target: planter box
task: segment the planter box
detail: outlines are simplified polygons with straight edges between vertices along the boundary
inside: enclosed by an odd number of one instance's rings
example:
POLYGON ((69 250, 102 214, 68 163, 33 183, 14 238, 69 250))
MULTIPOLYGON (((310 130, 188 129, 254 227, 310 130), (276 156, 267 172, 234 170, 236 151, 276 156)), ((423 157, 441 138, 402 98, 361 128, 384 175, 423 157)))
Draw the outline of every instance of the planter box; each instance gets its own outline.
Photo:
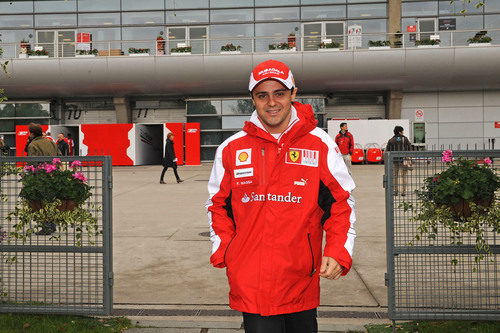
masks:
POLYGON ((319 47, 318 52, 333 52, 338 51, 341 49, 339 48, 320 48, 319 47))
POLYGON ((171 52, 170 55, 179 56, 187 55, 191 55, 191 52, 171 52))
POLYGON ((437 48, 441 45, 418 45, 417 48, 437 48))
POLYGON ((470 47, 476 47, 489 46, 493 45, 490 43, 471 43, 467 45, 470 47))
POLYGON ((220 54, 241 54, 241 51, 220 51, 220 54))
POLYGON ((27 57, 29 56, 25 53, 20 53, 22 54, 19 54, 18 58, 25 59, 29 58, 27 57))
POLYGON ((296 47, 294 47, 290 49, 283 49, 283 50, 281 49, 269 50, 269 53, 287 53, 296 52, 296 47))
POLYGON ((151 54, 147 53, 130 53, 129 56, 148 56, 151 54))
POLYGON ((42 59, 49 58, 49 57, 48 55, 44 55, 42 56, 29 56, 29 59, 42 59))
POLYGON ((83 58, 87 58, 96 57, 96 55, 92 54, 78 55, 78 54, 74 56, 76 57, 83 58))
POLYGON ((372 46, 368 48, 370 49, 368 50, 384 50, 392 48, 389 46, 372 46))

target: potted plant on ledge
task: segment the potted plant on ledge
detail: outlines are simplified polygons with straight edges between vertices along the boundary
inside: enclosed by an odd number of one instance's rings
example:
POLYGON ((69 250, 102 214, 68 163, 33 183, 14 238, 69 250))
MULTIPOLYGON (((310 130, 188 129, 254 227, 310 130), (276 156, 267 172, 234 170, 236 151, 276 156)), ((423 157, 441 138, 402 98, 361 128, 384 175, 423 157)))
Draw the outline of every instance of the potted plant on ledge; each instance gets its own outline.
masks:
MULTIPOLYGON (((462 157, 455 160, 451 149, 443 152, 442 162, 448 167, 443 171, 426 178, 422 189, 417 192, 419 200, 416 205, 412 203, 402 203, 404 210, 412 213, 410 219, 417 224, 417 232, 413 240, 409 245, 416 245, 417 242, 427 240, 432 245, 438 246, 442 244, 444 237, 449 237, 450 244, 456 246, 471 246, 475 248, 475 265, 488 256, 493 255, 488 242, 494 239, 495 234, 500 234, 500 206, 494 193, 500 189, 500 178, 496 173, 491 160, 487 158, 478 160, 468 160, 462 157), (437 236, 441 235, 440 241, 437 236)), ((459 262, 455 257, 451 262, 455 265, 459 262)))
MULTIPOLYGON (((34 234, 41 235, 52 234, 51 239, 60 239, 61 232, 67 231, 69 227, 74 228, 76 243, 80 247, 84 231, 92 245, 92 238, 100 233, 98 229, 97 220, 88 209, 84 209, 84 204, 92 195, 91 191, 92 187, 87 184, 87 179, 83 173, 77 170, 81 165, 81 161, 73 161, 68 168, 64 168, 59 158, 54 158, 52 162, 35 165, 27 165, 20 172, 22 187, 19 195, 20 199, 12 211, 7 216, 8 221, 14 221, 13 230, 8 234, 9 238, 26 240, 34 234), (43 233, 50 228, 56 233, 43 233)), ((90 203, 88 207, 94 207, 90 203)))
POLYGON ((269 44, 269 52, 272 53, 295 52, 296 51, 296 47, 291 46, 290 43, 284 42, 281 43, 279 43, 269 44))
MULTIPOLYGON (((179 46, 179 45, 176 47, 171 49, 171 55, 191 55, 192 48, 190 47, 192 46, 179 46)), ((181 44, 180 42, 179 44, 181 44)))
POLYGON ((492 38, 486 35, 488 31, 480 31, 473 37, 468 39, 467 42, 469 43, 469 47, 484 46, 491 46, 491 44, 492 38))
POLYGON ((20 51, 19 58, 28 58, 28 55, 31 50, 31 46, 29 42, 29 41, 22 39, 20 43, 21 50, 20 51))
POLYGON ((49 58, 49 53, 41 47, 35 47, 35 50, 32 50, 28 51, 28 55, 30 59, 38 59, 49 58))
POLYGON ((340 43, 333 42, 331 39, 326 39, 319 43, 318 46, 318 51, 323 52, 339 51, 340 49, 340 43))
POLYGON ((148 48, 134 48, 130 47, 128 51, 129 52, 129 56, 149 56, 149 53, 150 49, 148 48))
POLYGON ((156 43, 157 53, 158 55, 162 55, 165 54, 165 42, 164 38, 160 35, 158 35, 156 41, 157 39, 156 43))
POLYGON ((228 44, 221 46, 221 50, 220 54, 240 54, 241 52, 242 47, 240 45, 236 46, 231 43, 228 43, 228 44))
POLYGON ((390 49, 391 43, 389 40, 380 40, 374 41, 370 40, 368 41, 369 49, 371 50, 375 50, 390 49))
POLYGON ((95 57, 98 55, 98 50, 96 49, 92 49, 94 50, 77 50, 76 53, 75 57, 80 57, 84 58, 95 57))
POLYGON ((440 39, 435 39, 426 38, 419 40, 415 40, 415 45, 419 48, 426 48, 439 47, 440 41, 441 43, 440 39))

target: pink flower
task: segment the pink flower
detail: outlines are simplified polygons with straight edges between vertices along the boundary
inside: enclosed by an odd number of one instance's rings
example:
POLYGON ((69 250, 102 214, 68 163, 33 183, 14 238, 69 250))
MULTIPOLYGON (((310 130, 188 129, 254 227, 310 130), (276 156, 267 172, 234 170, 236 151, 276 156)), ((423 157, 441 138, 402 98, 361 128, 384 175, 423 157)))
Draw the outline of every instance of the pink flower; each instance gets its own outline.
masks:
POLYGON ((87 179, 82 172, 77 172, 71 176, 75 177, 73 178, 80 180, 85 183, 86 181, 87 183, 87 179))
POLYGON ((454 160, 453 156, 453 152, 450 150, 445 150, 447 151, 443 151, 442 156, 442 162, 453 162, 454 160))
POLYGON ((486 158, 483 160, 485 164, 490 165, 492 164, 492 160, 488 158, 486 158))
POLYGON ((80 161, 76 160, 77 161, 73 161, 70 165, 71 168, 81 167, 81 165, 82 165, 80 161))
POLYGON ((58 158, 54 158, 52 162, 54 165, 57 164, 61 164, 61 160, 58 158))
POLYGON ((46 165, 45 169, 47 173, 49 173, 53 171, 57 170, 57 166, 53 165, 46 165))

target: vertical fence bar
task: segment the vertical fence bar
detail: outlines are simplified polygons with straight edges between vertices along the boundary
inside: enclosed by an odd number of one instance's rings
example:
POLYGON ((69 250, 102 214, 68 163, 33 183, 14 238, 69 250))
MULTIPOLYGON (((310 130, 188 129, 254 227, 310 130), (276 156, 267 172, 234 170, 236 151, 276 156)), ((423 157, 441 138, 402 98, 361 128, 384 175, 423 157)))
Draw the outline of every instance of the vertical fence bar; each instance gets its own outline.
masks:
POLYGON ((103 156, 103 175, 102 179, 103 199, 103 206, 108 208, 106 212, 103 212, 103 243, 104 249, 103 258, 104 264, 103 275, 103 292, 104 310, 106 315, 110 314, 112 310, 112 289, 114 278, 112 268, 112 188, 113 181, 112 176, 112 156, 103 156))

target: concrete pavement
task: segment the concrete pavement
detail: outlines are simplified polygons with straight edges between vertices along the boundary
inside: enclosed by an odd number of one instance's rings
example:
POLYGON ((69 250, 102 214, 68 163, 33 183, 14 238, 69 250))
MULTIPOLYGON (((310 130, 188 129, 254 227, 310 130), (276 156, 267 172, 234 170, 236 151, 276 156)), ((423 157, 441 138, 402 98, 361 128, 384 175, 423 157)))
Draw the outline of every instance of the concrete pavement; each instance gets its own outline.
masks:
MULTIPOLYGON (((184 166, 179 168, 179 175, 186 181, 177 185, 171 169, 167 172, 165 185, 158 184, 162 166, 113 167, 114 186, 113 191, 113 252, 115 280, 114 289, 114 314, 130 316, 142 326, 163 327, 154 332, 241 332, 241 315, 228 307, 228 286, 224 270, 212 268, 209 264, 211 246, 208 236, 208 224, 204 206, 208 195, 206 187, 212 164, 206 164, 199 166, 184 166)), ((386 270, 385 225, 385 200, 382 185, 383 165, 353 165, 353 174, 357 187, 355 191, 357 221, 356 226, 357 236, 353 258, 353 267, 348 275, 336 281, 321 280, 321 305, 319 309, 320 330, 326 332, 354 330, 361 331, 363 325, 369 323, 387 322, 387 290, 383 283, 386 270)), ((141 332, 150 332, 146 328, 141 332)))

